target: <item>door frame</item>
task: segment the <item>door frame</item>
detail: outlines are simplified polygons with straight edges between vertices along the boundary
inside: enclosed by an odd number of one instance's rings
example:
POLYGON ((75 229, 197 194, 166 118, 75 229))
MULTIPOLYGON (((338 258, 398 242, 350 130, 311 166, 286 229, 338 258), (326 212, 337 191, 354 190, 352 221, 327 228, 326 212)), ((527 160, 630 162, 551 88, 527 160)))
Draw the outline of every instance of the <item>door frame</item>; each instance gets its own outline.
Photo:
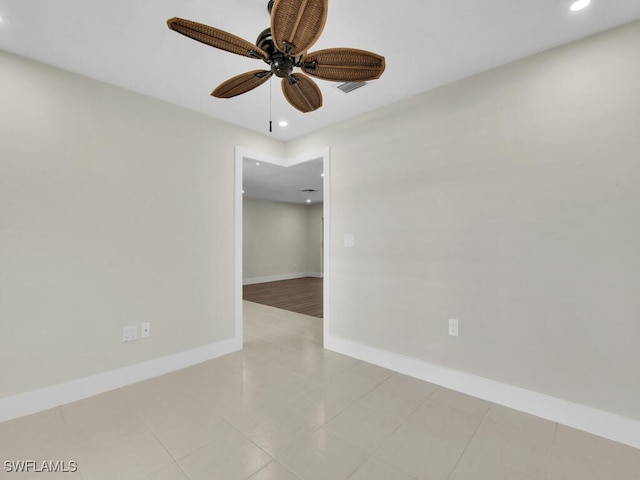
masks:
POLYGON ((242 349, 243 341, 243 217, 243 197, 242 193, 243 181, 243 160, 246 159, 288 167, 320 158, 323 160, 323 256, 323 333, 324 345, 328 340, 330 329, 330 234, 331 226, 330 215, 331 209, 330 182, 331 174, 330 147, 326 147, 291 158, 282 158, 236 145, 235 152, 234 207, 234 342, 237 349, 242 349))

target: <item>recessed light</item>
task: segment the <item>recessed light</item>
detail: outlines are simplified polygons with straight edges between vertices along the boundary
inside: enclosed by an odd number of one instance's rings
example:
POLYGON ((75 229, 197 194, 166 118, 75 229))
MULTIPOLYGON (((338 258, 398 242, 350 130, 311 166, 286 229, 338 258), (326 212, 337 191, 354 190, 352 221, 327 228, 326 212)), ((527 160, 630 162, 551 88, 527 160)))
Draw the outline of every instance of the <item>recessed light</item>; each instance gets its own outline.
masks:
POLYGON ((324 173, 321 173, 321 177, 324 177, 324 173))
POLYGON ((242 194, 246 193, 244 192, 246 191, 242 190, 242 194))
POLYGON ((307 203, 311 203, 311 200, 309 199, 306 200, 307 203))
POLYGON ((585 8, 590 4, 591 0, 577 0, 571 5, 570 10, 575 12, 581 10, 585 8))
POLYGON ((280 121, 279 124, 280 127, 287 127, 289 125, 287 121, 280 121))
POLYGON ((256 166, 260 166, 260 163, 258 162, 256 162, 256 166))

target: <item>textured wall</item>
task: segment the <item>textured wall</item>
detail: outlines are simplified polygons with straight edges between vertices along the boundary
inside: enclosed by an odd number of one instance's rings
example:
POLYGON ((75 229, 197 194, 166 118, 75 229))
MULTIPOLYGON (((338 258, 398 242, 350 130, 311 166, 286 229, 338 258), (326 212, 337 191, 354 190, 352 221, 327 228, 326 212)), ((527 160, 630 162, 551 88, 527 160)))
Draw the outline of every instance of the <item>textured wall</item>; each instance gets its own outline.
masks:
POLYGON ((247 131, 125 90, 0 52, 0 387, 0 398, 114 369, 223 340, 234 336, 233 309, 233 231, 234 145, 240 145, 282 157, 284 144, 247 131), (152 337, 132 344, 122 344, 122 326, 151 321, 152 337))
POLYGON ((640 106, 640 21, 461 81, 288 143, 288 156, 331 145, 332 236, 331 325, 333 335, 631 417, 640 420, 640 350, 637 345, 640 334, 640 106), (460 337, 447 336, 447 318, 460 320, 460 337), (342 245, 342 234, 355 233, 355 248, 345 249, 342 245))

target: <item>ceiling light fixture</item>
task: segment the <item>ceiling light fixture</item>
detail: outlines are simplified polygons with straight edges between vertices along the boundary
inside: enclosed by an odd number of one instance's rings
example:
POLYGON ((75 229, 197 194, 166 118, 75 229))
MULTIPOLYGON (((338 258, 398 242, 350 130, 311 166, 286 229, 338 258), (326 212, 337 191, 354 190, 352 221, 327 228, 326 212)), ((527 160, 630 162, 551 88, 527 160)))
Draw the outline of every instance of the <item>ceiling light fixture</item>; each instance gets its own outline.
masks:
POLYGON ((279 124, 280 127, 287 127, 289 125, 287 121, 280 121, 279 124))
POLYGON ((591 0, 577 0, 571 5, 570 10, 574 12, 580 11, 581 10, 585 8, 590 4, 591 0))
POLYGON ((321 177, 324 177, 324 173, 321 173, 321 177))
POLYGON ((256 162, 256 166, 260 166, 260 163, 258 162, 256 162))
POLYGON ((311 203, 311 200, 309 199, 306 200, 307 203, 311 203))

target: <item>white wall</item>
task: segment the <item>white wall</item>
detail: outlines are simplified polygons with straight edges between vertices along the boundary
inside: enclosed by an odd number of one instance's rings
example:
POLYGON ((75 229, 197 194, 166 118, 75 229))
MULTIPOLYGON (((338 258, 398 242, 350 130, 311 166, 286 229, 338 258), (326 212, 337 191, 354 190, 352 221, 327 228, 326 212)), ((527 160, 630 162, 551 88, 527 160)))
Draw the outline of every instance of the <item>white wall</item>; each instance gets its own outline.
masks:
POLYGON ((308 272, 316 274, 323 274, 323 204, 314 204, 308 206, 307 225, 307 247, 306 251, 307 255, 306 259, 308 272))
POLYGON ((329 144, 332 152, 332 228, 331 335, 640 420, 639 340, 640 336, 640 74, 640 21, 622 28, 457 82, 305 137, 287 144, 288 157, 329 144), (460 337, 447 336, 447 318, 460 320, 460 337), (346 249, 342 246, 342 234, 355 233, 355 248, 346 249))
POLYGON ((234 336, 233 285, 233 227, 234 145, 240 145, 282 157, 284 144, 193 112, 73 74, 0 52, 0 345, 0 398, 92 375, 221 341, 234 336), (152 337, 132 344, 122 344, 122 326, 151 321, 152 337))
POLYGON ((321 248, 322 232, 321 225, 322 205, 304 205, 247 198, 243 198, 243 277, 246 281, 251 282, 262 279, 273 279, 284 276, 302 276, 321 273, 321 248))

